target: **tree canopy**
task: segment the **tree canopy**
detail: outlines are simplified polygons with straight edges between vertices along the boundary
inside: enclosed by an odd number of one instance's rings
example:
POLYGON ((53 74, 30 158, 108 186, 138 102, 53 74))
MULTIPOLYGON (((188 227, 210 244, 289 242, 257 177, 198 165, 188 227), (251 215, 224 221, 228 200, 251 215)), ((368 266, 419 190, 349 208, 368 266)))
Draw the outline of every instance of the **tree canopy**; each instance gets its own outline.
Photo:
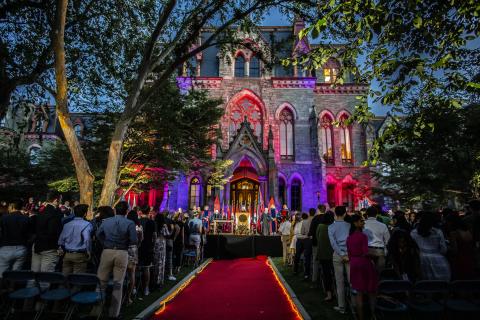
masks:
POLYGON ((342 85, 348 72, 354 73, 356 81, 370 85, 369 93, 359 98, 353 119, 366 124, 372 118, 371 105, 378 104, 387 109, 387 121, 369 153, 369 160, 366 164, 374 164, 385 162, 391 165, 394 160, 405 172, 412 165, 419 169, 395 177, 402 187, 424 184, 420 196, 427 191, 437 197, 443 197, 443 190, 450 188, 464 191, 479 173, 477 165, 468 165, 461 170, 470 171, 458 174, 454 180, 462 180, 463 187, 450 185, 448 167, 438 167, 434 170, 428 170, 429 162, 458 153, 458 157, 463 158, 459 149, 442 149, 437 141, 449 140, 451 146, 457 138, 460 149, 470 148, 463 137, 445 129, 446 124, 460 125, 459 121, 466 121, 464 108, 468 105, 472 109, 478 109, 480 86, 480 4, 473 0, 450 0, 446 1, 428 0, 330 0, 319 2, 320 16, 318 20, 300 33, 300 38, 310 36, 324 43, 306 55, 292 60, 285 60, 285 64, 293 63, 309 68, 321 67, 331 56, 335 57, 342 63, 336 85, 342 85), (429 174, 436 175, 434 184, 430 183, 429 174), (429 154, 428 158, 420 155, 429 154), (405 179, 402 184, 398 179, 405 179))

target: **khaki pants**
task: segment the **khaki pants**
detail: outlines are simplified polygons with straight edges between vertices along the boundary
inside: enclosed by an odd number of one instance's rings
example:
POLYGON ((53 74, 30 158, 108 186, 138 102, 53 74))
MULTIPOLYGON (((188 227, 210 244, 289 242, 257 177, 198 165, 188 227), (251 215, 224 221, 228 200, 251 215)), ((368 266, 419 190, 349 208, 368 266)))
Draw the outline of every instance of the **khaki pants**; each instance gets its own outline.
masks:
POLYGON ((336 286, 338 305, 339 307, 345 309, 345 280, 349 281, 350 276, 350 272, 349 263, 343 262, 340 256, 334 252, 333 255, 333 263, 334 271, 336 286), (345 279, 344 275, 345 273, 345 269, 348 279, 345 279))
POLYGON ((104 249, 102 253, 100 263, 98 268, 97 275, 101 283, 101 289, 104 293, 107 287, 110 274, 113 272, 113 283, 112 300, 110 305, 109 314, 110 317, 118 317, 120 312, 122 299, 122 287, 126 272, 128 261, 128 254, 126 250, 122 250, 104 249))
POLYGON ((63 262, 62 270, 64 274, 64 275, 68 275, 72 273, 85 273, 87 269, 88 257, 87 253, 69 253, 67 252, 64 257, 63 262))
POLYGON ((54 272, 59 259, 59 256, 57 250, 47 250, 37 253, 33 252, 31 266, 31 270, 35 272, 54 272))
POLYGON ((368 251, 369 255, 371 255, 374 262, 378 274, 385 269, 385 253, 384 249, 380 248, 370 248, 369 246, 368 251))
POLYGON ((283 263, 286 264, 288 256, 288 252, 289 244, 290 235, 282 235, 281 238, 283 250, 283 263))

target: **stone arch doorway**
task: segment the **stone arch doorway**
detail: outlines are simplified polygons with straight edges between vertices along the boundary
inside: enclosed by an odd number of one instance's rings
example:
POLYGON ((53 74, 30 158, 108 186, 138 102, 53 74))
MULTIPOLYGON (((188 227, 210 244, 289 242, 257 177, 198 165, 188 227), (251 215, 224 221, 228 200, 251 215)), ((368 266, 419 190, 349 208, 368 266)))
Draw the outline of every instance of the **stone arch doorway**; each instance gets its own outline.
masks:
POLYGON ((256 170, 248 158, 243 158, 233 172, 230 182, 230 204, 234 212, 248 212, 253 216, 256 211, 257 211, 260 188, 259 177, 256 170))

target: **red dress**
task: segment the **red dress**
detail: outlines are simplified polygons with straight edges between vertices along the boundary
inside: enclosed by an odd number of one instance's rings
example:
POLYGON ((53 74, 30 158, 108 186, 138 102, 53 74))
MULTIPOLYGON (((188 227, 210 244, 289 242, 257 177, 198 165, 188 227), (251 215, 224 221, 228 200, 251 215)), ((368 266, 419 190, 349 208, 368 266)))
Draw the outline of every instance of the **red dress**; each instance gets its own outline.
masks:
POLYGON ((347 248, 350 265, 350 282, 352 289, 362 292, 375 293, 378 285, 378 277, 372 260, 367 256, 368 252, 368 240, 367 235, 359 231, 356 231, 347 238, 347 248))

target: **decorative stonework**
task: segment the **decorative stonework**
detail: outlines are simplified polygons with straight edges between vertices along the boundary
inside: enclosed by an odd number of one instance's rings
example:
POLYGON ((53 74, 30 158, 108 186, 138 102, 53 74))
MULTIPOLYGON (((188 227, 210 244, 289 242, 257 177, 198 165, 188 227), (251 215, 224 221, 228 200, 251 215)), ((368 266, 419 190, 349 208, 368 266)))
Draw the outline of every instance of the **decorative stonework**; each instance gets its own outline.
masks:
POLYGON ((315 88, 316 78, 308 77, 303 78, 295 77, 272 77, 271 79, 273 88, 296 89, 313 89, 315 88))
POLYGON ((31 132, 33 133, 25 133, 25 136, 24 136, 26 140, 53 140, 61 140, 61 139, 57 134, 45 133, 37 133, 31 132))
POLYGON ((220 89, 222 83, 223 77, 177 77, 177 84, 180 90, 188 90, 193 87, 197 89, 220 89))
POLYGON ((324 84, 316 84, 314 91, 315 93, 320 94, 362 94, 366 93, 368 89, 368 85, 356 84, 348 84, 333 86, 330 84, 326 83, 324 84))

